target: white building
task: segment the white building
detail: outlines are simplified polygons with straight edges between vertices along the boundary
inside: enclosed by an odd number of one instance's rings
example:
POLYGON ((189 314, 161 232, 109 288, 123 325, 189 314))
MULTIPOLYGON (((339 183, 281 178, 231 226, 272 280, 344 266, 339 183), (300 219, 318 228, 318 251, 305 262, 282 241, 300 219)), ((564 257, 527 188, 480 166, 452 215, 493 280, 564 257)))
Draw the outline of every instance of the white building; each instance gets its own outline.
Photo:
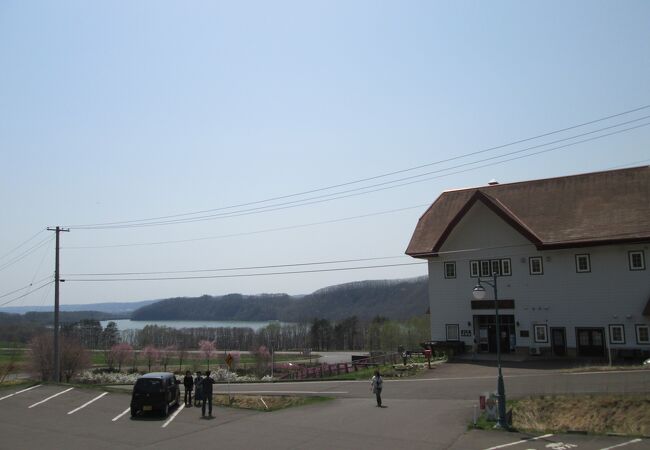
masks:
POLYGON ((420 218, 406 252, 410 256, 428 259, 431 332, 433 341, 461 341, 480 352, 494 352, 496 348, 495 306, 493 289, 484 283, 488 295, 485 300, 474 300, 472 290, 480 278, 492 282, 496 272, 499 304, 501 352, 605 357, 610 349, 614 356, 635 356, 650 355, 650 271, 647 267, 650 243, 650 166, 636 168, 506 184, 492 183, 488 186, 444 192, 420 218))

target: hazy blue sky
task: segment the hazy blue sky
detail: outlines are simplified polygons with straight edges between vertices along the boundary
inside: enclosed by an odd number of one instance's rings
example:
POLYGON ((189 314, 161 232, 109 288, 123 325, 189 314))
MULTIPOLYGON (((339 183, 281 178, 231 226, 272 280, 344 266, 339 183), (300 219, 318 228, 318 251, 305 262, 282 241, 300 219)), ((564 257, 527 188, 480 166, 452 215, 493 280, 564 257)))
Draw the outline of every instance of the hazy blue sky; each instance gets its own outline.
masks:
MULTIPOLYGON (((502 183, 644 164, 650 159, 650 126, 543 154, 382 191, 269 212, 157 227, 93 230, 73 227, 77 225, 141 219, 224 207, 325 187, 425 164, 548 132, 650 104, 650 1, 497 2, 335 1, 320 2, 8 1, 0 2, 0 126, 1 178, 0 296, 49 276, 53 270, 53 241, 15 261, 16 257, 54 233, 43 233, 16 251, 6 254, 46 226, 73 225, 72 232, 62 234, 61 271, 71 281, 74 273, 148 272, 243 267, 402 255, 420 214, 443 190, 484 184, 494 177, 502 183), (327 221, 416 206, 408 210, 307 227, 229 237, 225 236, 327 221), (220 238, 170 244, 99 248, 74 248, 216 237, 220 238)), ((426 274, 426 265, 242 278, 123 282, 65 282, 61 289, 62 303, 137 300, 186 295, 275 292, 306 293, 328 285, 356 280, 408 277, 426 274)), ((635 113, 497 151, 347 187, 354 188, 470 162, 650 115, 650 108, 635 113)), ((51 304, 53 292, 47 287, 14 302, 11 306, 51 304)), ((405 258, 274 270, 295 270, 418 262, 405 258)), ((258 273, 255 269, 201 275, 258 273)), ((0 297, 0 304, 28 291, 0 297)), ((612 131, 649 122, 643 119, 612 131)), ((239 211, 264 204, 217 212, 239 211)))

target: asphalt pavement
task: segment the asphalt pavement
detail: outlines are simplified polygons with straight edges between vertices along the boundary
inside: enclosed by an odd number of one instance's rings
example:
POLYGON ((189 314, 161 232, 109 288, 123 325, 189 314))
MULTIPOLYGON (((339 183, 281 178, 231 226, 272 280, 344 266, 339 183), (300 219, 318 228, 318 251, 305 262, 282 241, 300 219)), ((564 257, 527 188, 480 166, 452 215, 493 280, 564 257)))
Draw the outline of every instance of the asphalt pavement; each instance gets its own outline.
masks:
MULTIPOLYGON (((294 393, 332 396, 335 400, 273 412, 246 411, 220 407, 214 407, 214 420, 201 419, 200 408, 177 408, 166 418, 156 416, 132 419, 128 411, 130 397, 127 389, 123 392, 105 392, 100 389, 82 388, 59 385, 43 385, 26 390, 0 390, 0 449, 129 449, 138 448, 175 449, 179 448, 288 449, 449 449, 458 450, 510 448, 531 449, 597 449, 618 448, 633 450, 650 448, 649 440, 622 437, 567 435, 529 435, 518 433, 467 430, 480 394, 496 387, 496 370, 488 364, 452 363, 441 365, 417 378, 385 381, 383 398, 386 408, 376 408, 368 381, 309 382, 233 385, 231 390, 263 396, 294 393)), ((538 392, 559 393, 570 391, 593 392, 650 392, 650 370, 581 374, 520 365, 504 369, 507 393, 512 396, 538 392)), ((215 385, 215 392, 227 392, 227 386, 215 385)))

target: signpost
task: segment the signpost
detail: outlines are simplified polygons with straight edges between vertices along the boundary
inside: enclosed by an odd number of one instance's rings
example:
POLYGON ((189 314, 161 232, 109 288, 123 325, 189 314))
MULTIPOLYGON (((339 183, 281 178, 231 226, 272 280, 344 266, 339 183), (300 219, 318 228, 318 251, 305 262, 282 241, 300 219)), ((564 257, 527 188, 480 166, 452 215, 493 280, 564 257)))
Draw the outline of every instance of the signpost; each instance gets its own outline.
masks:
MULTIPOLYGON (((230 352, 228 353, 225 359, 225 361, 228 367, 229 371, 233 370, 232 369, 232 364, 234 359, 230 352)), ((228 376, 228 390, 229 404, 231 404, 232 400, 230 388, 230 376, 228 376)))

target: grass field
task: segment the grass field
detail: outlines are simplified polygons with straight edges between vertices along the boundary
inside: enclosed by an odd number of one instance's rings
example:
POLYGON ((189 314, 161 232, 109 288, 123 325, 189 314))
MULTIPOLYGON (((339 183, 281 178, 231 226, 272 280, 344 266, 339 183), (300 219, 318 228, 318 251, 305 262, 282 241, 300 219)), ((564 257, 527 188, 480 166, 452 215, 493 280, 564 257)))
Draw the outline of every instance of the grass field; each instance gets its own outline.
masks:
MULTIPOLYGON (((515 430, 540 433, 553 432, 583 432, 595 434, 603 434, 612 433, 633 436, 650 436, 650 394, 645 394, 632 394, 566 395, 529 397, 507 402, 508 410, 512 409, 512 425, 515 430)), ((480 416, 476 427, 482 429, 492 429, 496 423, 487 420, 484 414, 480 416)))

